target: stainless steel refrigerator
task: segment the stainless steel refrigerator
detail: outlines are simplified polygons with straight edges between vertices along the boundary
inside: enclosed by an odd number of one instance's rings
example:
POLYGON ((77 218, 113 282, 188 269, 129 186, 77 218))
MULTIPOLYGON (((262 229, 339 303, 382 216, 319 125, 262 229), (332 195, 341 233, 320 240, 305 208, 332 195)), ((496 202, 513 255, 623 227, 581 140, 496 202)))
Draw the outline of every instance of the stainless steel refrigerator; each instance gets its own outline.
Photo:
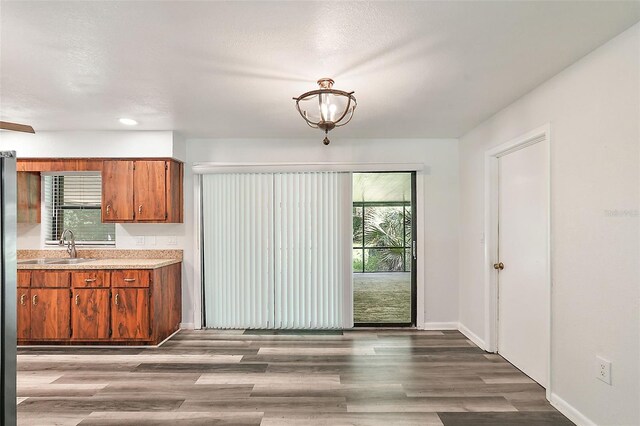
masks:
POLYGON ((0 390, 2 394, 0 400, 0 424, 8 426, 16 424, 16 211, 17 207, 16 168, 16 159, 15 152, 0 152, 0 304, 0 359, 1 363, 0 376, 0 390))

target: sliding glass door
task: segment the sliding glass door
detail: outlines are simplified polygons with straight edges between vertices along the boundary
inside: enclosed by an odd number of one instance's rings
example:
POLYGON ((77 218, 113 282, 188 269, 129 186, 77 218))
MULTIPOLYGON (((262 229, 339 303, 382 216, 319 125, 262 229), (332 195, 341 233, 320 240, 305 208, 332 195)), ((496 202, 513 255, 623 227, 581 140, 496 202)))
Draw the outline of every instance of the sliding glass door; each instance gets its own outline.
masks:
POLYGON ((416 291, 415 266, 415 172, 380 172, 378 173, 353 173, 353 255, 354 321, 356 326, 415 326, 415 295, 416 291))

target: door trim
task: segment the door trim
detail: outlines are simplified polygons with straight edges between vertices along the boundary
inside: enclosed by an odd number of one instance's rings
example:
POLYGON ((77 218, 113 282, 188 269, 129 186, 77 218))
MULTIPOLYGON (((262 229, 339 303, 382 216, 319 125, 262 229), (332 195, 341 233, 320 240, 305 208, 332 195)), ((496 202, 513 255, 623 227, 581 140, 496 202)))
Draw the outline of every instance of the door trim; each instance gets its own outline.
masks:
POLYGON ((551 292, 552 288, 551 283, 551 177, 550 169, 551 163, 550 145, 551 139, 551 125, 548 123, 529 132, 500 145, 485 151, 485 166, 484 223, 484 247, 485 331, 485 350, 494 353, 498 352, 498 273, 493 267, 494 263, 498 262, 498 203, 499 199, 498 162, 500 157, 538 143, 547 143, 547 168, 546 172, 548 188, 547 215, 548 224, 547 237, 547 264, 546 279, 550 297, 547 314, 548 322, 549 350, 547 362, 547 377, 546 398, 550 400, 551 392, 551 306, 552 301, 551 292))
MULTIPOLYGON (((321 171, 323 166, 330 169, 332 164, 350 168, 353 170, 344 170, 354 172, 359 170, 366 171, 390 171, 406 171, 415 172, 416 178, 416 192, 415 203, 417 211, 416 220, 416 236, 418 257, 416 263, 416 329, 425 329, 426 257, 425 205, 426 179, 431 174, 430 166, 421 163, 315 163, 321 171)), ((199 169, 194 166, 190 171, 185 169, 185 174, 191 172, 193 181, 193 203, 194 207, 193 216, 193 231, 195 236, 193 247, 193 283, 192 292, 194 313, 193 314, 193 329, 201 329, 205 323, 204 318, 205 314, 203 301, 204 295, 203 247, 202 222, 203 217, 202 194, 202 174, 216 173, 216 169, 199 169)), ((245 167, 251 163, 225 163, 229 165, 245 167)), ((298 167, 307 167, 309 163, 286 163, 298 167)), ((277 171, 281 171, 281 165, 276 165, 277 171)), ((249 168, 242 170, 249 172, 255 169, 249 168)))
MULTIPOLYGON (((420 227, 418 225, 417 207, 418 179, 417 180, 418 171, 408 171, 398 170, 394 171, 378 170, 374 171, 362 171, 352 172, 352 176, 355 173, 384 173, 388 174, 395 173, 410 173, 411 177, 411 205, 412 229, 411 236, 412 248, 410 277, 411 283, 411 321, 406 323, 395 322, 365 322, 357 323, 352 320, 353 328, 418 328, 418 323, 422 328, 424 321, 417 323, 419 304, 418 300, 423 300, 423 305, 419 308, 424 312, 424 294, 421 299, 418 296, 418 276, 417 272, 418 266, 418 231, 420 227)), ((352 280, 351 297, 351 304, 352 308, 350 312, 353 318, 353 294, 354 288, 352 280)), ((351 194, 352 198, 351 203, 353 203, 353 194, 351 194)), ((350 248, 354 248, 351 244, 350 248)))

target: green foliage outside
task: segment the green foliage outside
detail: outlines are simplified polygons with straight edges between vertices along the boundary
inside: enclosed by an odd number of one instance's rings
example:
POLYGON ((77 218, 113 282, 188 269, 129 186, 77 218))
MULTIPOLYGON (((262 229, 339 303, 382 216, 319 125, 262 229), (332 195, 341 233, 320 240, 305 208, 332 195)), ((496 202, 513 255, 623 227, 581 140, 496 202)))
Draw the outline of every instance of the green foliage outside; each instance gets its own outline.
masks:
POLYGON ((355 249, 353 255, 353 272, 362 272, 364 267, 364 272, 376 272, 389 271, 404 272, 410 270, 411 214, 410 207, 396 206, 354 206, 353 213, 353 241, 355 249))
POLYGON ((91 241, 96 242, 107 241, 111 241, 115 240, 115 225, 101 222, 101 209, 64 209, 62 213, 64 229, 71 229, 77 241, 91 241))

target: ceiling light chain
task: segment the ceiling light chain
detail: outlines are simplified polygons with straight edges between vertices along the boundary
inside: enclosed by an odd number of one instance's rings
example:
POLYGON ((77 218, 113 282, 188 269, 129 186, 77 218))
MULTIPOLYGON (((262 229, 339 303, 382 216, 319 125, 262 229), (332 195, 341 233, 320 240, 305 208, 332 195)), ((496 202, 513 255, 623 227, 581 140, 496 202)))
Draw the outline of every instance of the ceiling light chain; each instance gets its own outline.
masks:
POLYGON ((327 78, 318 80, 319 89, 304 93, 297 98, 293 98, 296 102, 296 108, 309 127, 320 129, 325 131, 325 137, 323 140, 324 145, 329 145, 330 141, 328 137, 328 132, 336 127, 340 127, 346 125, 351 119, 357 104, 353 91, 349 92, 333 89, 334 80, 327 78))

